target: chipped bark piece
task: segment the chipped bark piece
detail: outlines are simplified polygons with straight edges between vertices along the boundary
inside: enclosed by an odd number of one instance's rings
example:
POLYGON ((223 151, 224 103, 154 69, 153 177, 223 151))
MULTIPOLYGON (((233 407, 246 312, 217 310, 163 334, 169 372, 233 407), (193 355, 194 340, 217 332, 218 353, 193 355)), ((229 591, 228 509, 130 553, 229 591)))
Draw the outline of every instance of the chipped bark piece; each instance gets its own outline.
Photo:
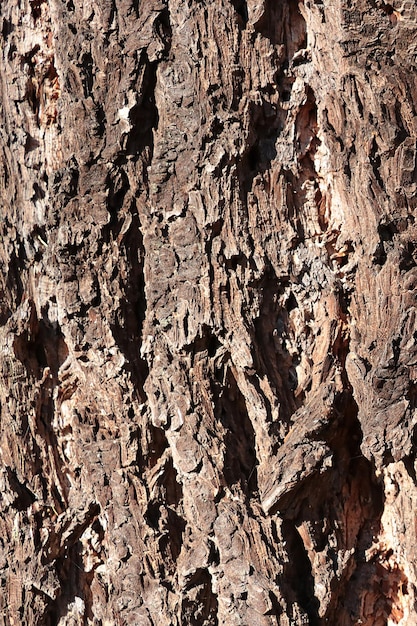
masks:
POLYGON ((0 582, 0 621, 6 625, 193 625, 416 624, 416 602, 416 266, 416 8, 413 3, 275 0, 89 0, 2 0, 0 16, 0 352, 0 582))

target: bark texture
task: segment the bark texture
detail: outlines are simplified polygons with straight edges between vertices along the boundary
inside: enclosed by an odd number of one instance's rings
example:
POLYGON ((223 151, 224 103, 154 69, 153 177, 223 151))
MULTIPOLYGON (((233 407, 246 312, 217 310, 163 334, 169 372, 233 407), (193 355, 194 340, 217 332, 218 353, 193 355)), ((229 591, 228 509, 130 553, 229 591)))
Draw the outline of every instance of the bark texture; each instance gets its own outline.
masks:
POLYGON ((417 8, 413 1, 349 0, 2 0, 0 10, 0 109, 1 271, 0 275, 1 417, 0 442, 0 623, 7 625, 181 626, 186 625, 413 625, 417 623, 416 518, 416 262, 417 8))

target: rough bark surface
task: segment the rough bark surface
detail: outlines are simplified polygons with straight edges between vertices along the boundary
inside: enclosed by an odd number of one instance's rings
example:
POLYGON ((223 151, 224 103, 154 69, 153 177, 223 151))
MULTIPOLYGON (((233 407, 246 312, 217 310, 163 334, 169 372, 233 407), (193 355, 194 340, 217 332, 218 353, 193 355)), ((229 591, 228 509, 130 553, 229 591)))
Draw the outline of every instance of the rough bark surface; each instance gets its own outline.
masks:
POLYGON ((248 625, 416 625, 416 300, 416 118, 417 8, 411 0, 387 4, 381 0, 66 0, 2 0, 0 8, 0 183, 1 205, 0 342, 1 349, 0 510, 0 623, 7 625, 248 625))

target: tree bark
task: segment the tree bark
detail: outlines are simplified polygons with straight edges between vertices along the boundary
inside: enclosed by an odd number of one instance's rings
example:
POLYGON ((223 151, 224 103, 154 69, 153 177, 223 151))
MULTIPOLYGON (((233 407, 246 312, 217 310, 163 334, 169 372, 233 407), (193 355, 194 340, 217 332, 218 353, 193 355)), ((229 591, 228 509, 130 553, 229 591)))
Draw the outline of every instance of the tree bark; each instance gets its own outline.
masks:
POLYGON ((0 11, 1 64, 0 143, 1 236, 0 311, 1 379, 0 623, 7 625, 228 625, 412 625, 416 623, 416 289, 416 62, 417 10, 412 2, 325 0, 2 0, 0 11))

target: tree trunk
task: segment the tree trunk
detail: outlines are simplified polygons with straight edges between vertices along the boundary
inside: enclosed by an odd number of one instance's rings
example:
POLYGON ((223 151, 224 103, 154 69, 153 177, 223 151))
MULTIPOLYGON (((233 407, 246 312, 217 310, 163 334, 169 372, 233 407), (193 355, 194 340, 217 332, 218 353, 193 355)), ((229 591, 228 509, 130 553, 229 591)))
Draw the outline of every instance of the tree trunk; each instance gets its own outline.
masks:
POLYGON ((417 8, 407 0, 394 5, 362 0, 94 0, 3 0, 0 10, 1 52, 1 240, 0 311, 1 379, 0 623, 8 626, 33 625, 247 626, 416 624, 416 313, 416 112, 417 8))

